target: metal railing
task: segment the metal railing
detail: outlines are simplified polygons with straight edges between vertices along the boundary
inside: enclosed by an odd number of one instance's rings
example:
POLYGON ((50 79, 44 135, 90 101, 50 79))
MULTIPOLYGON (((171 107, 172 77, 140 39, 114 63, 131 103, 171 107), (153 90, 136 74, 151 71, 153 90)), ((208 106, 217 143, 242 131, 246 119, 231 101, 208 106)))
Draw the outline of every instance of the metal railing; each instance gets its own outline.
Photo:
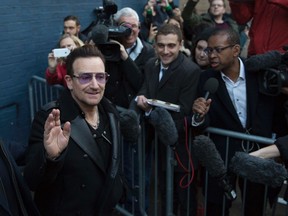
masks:
MULTIPOLYGON (((142 124, 141 131, 137 144, 130 146, 131 148, 130 154, 127 160, 131 161, 132 177, 130 184, 132 191, 131 203, 132 207, 128 210, 125 205, 117 205, 116 210, 123 215, 131 216, 132 215, 137 215, 136 211, 138 208, 139 212, 138 215, 159 215, 160 211, 159 206, 158 176, 159 178, 157 153, 158 149, 157 133, 156 136, 154 146, 153 162, 152 167, 154 172, 151 175, 150 182, 153 182, 153 185, 149 185, 148 191, 146 187, 147 185, 146 160, 145 135, 145 128, 142 124), (134 171, 138 169, 137 177, 134 177, 134 171), (152 191, 150 195, 146 193, 148 192, 152 191), (147 205, 149 205, 149 209, 147 210, 147 205), (147 197, 149 198, 147 202, 147 197)), ((45 79, 37 76, 33 76, 29 85, 29 95, 31 120, 33 120, 35 114, 42 106, 51 101, 55 100, 63 89, 63 87, 58 85, 51 86, 47 85, 45 79)), ((229 142, 231 138, 242 140, 247 143, 251 142, 255 142, 268 145, 273 143, 274 139, 265 138, 260 136, 250 135, 242 133, 209 127, 206 130, 207 135, 217 135, 226 137, 227 148, 229 148, 230 143, 229 142)), ((172 148, 168 146, 166 154, 167 158, 166 166, 167 171, 166 182, 167 185, 166 190, 166 200, 162 200, 162 202, 166 202, 166 215, 173 215, 173 168, 175 164, 174 152, 172 148)), ((191 146, 192 139, 190 130, 189 137, 189 146, 191 146)), ((275 204, 272 214, 273 216, 275 214, 276 206, 275 204)), ((243 210, 241 210, 240 215, 244 215, 243 210)), ((286 208, 286 215, 288 215, 288 208, 286 208)), ((190 205, 189 197, 188 197, 187 201, 190 205)), ((205 191, 204 198, 207 193, 207 191, 205 191)), ((205 199, 205 207, 207 201, 205 199)))

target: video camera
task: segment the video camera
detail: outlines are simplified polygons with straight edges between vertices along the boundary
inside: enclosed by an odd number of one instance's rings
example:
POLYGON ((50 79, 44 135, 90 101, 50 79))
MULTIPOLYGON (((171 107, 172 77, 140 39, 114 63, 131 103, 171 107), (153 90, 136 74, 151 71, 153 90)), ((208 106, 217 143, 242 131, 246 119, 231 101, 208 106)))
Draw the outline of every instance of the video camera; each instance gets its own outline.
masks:
POLYGON ((95 10, 97 21, 91 31, 91 38, 97 47, 98 47, 105 57, 107 61, 120 61, 120 47, 118 43, 109 42, 109 39, 117 40, 119 38, 131 35, 131 29, 127 27, 122 26, 118 26, 114 23, 113 14, 117 13, 118 8, 116 4, 115 4, 113 0, 103 0, 103 6, 97 7, 95 10))
POLYGON ((273 96, 277 96, 281 92, 281 88, 286 87, 288 87, 288 45, 283 46, 283 48, 286 52, 286 53, 282 55, 282 62, 278 67, 274 68, 269 68, 265 70, 261 71, 259 77, 258 76, 260 87, 260 92, 267 95, 273 96))

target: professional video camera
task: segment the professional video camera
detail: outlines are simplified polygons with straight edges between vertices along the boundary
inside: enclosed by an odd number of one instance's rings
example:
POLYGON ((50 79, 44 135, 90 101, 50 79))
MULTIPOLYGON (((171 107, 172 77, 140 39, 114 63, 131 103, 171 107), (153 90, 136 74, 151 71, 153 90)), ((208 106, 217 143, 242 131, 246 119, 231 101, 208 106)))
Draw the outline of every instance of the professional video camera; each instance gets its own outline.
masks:
POLYGON ((94 9, 96 16, 96 22, 90 23, 88 34, 95 44, 98 47, 105 57, 107 61, 120 61, 120 45, 113 42, 109 42, 109 39, 117 40, 122 37, 129 36, 131 33, 131 29, 127 27, 121 26, 117 26, 114 21, 113 16, 117 11, 118 7, 113 0, 103 0, 103 6, 98 7, 94 9))
POLYGON ((283 45, 283 49, 287 52, 286 53, 282 55, 282 59, 281 64, 274 68, 269 68, 260 72, 259 76, 260 90, 263 93, 267 95, 275 96, 279 94, 280 94, 282 86, 283 87, 288 87, 288 45, 284 46, 283 45))
POLYGON ((96 45, 104 55, 107 61, 120 61, 120 45, 113 42, 109 42, 109 39, 113 39, 116 40, 121 37, 127 36, 131 34, 131 29, 123 26, 118 26, 114 23, 113 14, 117 13, 118 6, 111 0, 103 0, 103 6, 95 9, 96 17, 97 15, 97 20, 96 25, 92 28, 91 33, 91 38, 96 45))

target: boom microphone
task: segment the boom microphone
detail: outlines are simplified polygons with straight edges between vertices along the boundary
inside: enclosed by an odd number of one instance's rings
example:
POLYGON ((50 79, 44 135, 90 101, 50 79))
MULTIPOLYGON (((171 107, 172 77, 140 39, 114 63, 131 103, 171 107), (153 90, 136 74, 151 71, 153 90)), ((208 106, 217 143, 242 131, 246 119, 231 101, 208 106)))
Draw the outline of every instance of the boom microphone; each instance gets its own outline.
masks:
POLYGON ((248 72, 258 72, 261 70, 266 70, 266 69, 275 67, 281 64, 282 62, 282 54, 278 51, 272 50, 274 51, 269 51, 263 54, 260 54, 251 56, 245 60, 245 67, 248 72))
POLYGON ((160 141, 165 144, 169 146, 173 146, 177 143, 178 139, 178 132, 176 128, 175 124, 170 114, 166 109, 158 107, 154 107, 156 108, 151 111, 149 118, 149 121, 154 127, 160 141))
POLYGON ((108 40, 109 31, 108 27, 102 24, 97 24, 92 30, 91 37, 93 41, 96 45, 101 44, 105 44, 108 40))
POLYGON ((235 200, 237 196, 235 191, 229 181, 227 174, 227 169, 226 169, 223 161, 212 140, 208 137, 203 135, 198 135, 200 136, 196 136, 193 142, 192 149, 193 150, 195 154, 194 154, 200 162, 206 169, 210 175, 216 179, 217 179, 218 183, 218 184, 224 191, 226 198, 230 200, 235 200))
MULTIPOLYGON (((203 90, 206 91, 205 95, 204 97, 206 101, 211 93, 212 94, 216 92, 218 88, 219 84, 218 80, 215 78, 212 77, 210 78, 206 81, 204 85, 203 90)), ((202 119, 199 113, 196 113, 194 116, 194 121, 198 123, 202 121, 202 119)))
POLYGON ((120 113, 120 129, 123 136, 125 140, 129 142, 134 143, 138 141, 139 129, 139 123, 137 115, 135 111, 134 110, 130 110, 126 109, 128 110, 122 110, 120 113))
POLYGON ((278 163, 271 159, 265 159, 250 155, 244 152, 236 152, 236 153, 231 160, 230 166, 230 170, 241 177, 246 178, 252 182, 268 185, 272 187, 279 187, 283 184, 284 180, 288 178, 288 173, 284 166, 278 163))

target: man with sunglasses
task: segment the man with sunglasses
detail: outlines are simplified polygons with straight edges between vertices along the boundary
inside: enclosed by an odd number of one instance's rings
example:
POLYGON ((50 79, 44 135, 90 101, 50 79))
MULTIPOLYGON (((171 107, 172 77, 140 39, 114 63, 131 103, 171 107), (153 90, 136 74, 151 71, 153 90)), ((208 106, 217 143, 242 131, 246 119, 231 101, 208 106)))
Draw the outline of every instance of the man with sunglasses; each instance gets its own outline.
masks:
MULTIPOLYGON (((287 125, 284 119, 284 110, 282 106, 283 100, 281 99, 283 95, 272 97, 259 92, 258 73, 250 71, 246 64, 246 62, 239 58, 240 52, 240 41, 238 33, 231 29, 215 29, 208 39, 208 46, 205 51, 209 59, 211 69, 206 70, 201 74, 198 89, 198 97, 194 102, 193 109, 192 125, 200 129, 204 129, 209 126, 228 130, 271 138, 273 133, 277 133, 277 135, 284 135, 287 125), (207 80, 212 77, 216 78, 219 82, 219 86, 216 92, 208 99, 204 99, 205 91, 203 87, 207 80), (196 112, 201 118, 199 119, 195 118, 196 112)), ((244 215, 262 216, 265 203, 265 186, 248 181, 245 186, 242 178, 239 178, 239 187, 243 193, 245 189, 244 215)), ((230 200, 225 199, 225 208, 223 209, 224 198, 222 189, 218 186, 219 179, 208 176, 207 193, 207 207, 206 212, 208 216, 229 215, 229 209, 232 204, 230 200)), ((248 145, 244 144, 240 139, 229 138, 231 145, 227 151, 227 142, 226 137, 218 135, 210 135, 223 159, 229 167, 229 161, 234 155, 236 151, 244 151, 248 152, 256 150, 263 147, 263 144, 254 143, 252 142, 248 145)), ((235 186, 236 178, 232 177, 230 182, 235 186)))
POLYGON ((103 54, 94 46, 86 45, 79 48, 74 49, 67 58, 67 73, 65 77, 67 84, 67 88, 57 101, 45 105, 42 110, 38 112, 33 122, 29 142, 29 150, 27 156, 27 165, 25 169, 24 176, 31 190, 35 192, 35 201, 42 215, 46 216, 57 215, 61 216, 74 215, 111 215, 116 204, 122 196, 123 188, 121 177, 120 154, 121 149, 120 142, 120 134, 118 118, 118 113, 110 101, 103 97, 108 75, 105 71, 103 54))

